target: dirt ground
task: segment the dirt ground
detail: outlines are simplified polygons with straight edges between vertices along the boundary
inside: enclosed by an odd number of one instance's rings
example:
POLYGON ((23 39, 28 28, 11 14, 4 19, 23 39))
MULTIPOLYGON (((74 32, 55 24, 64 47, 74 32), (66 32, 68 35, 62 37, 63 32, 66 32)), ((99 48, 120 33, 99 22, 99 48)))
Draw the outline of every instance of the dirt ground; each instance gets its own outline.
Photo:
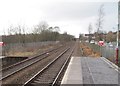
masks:
POLYGON ((82 56, 80 49, 80 42, 78 40, 75 44, 75 48, 72 56, 77 57, 82 56))

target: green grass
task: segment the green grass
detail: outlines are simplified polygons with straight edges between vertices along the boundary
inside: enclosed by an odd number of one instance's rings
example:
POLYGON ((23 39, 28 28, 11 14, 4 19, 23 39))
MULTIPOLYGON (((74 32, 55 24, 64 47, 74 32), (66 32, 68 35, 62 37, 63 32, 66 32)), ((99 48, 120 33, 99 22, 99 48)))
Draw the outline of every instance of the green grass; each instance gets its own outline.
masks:
POLYGON ((93 48, 93 51, 100 52, 100 47, 98 45, 94 44, 86 43, 92 50, 93 48))

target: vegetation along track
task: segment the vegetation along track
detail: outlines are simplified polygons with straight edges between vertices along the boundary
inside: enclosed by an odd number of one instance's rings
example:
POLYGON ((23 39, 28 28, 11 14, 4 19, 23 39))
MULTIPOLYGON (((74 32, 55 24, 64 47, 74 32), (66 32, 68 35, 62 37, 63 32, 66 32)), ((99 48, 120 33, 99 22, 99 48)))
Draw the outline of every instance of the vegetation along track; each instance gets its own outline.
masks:
MULTIPOLYGON (((32 77, 39 71, 44 67, 57 56, 59 55, 57 54, 59 54, 67 48, 68 48, 68 46, 64 47, 66 46, 62 47, 58 47, 60 48, 53 51, 50 51, 52 52, 48 54, 48 51, 47 54, 43 55, 40 56, 39 59, 35 60, 36 61, 33 60, 31 64, 31 62, 27 65, 20 66, 16 67, 16 68, 20 68, 18 69, 14 69, 15 67, 11 68, 11 69, 7 71, 6 70, 6 75, 4 71, 3 73, 3 77, 1 78, 2 82, 2 86, 3 84, 4 86, 12 84, 12 85, 15 84, 15 86, 20 85, 21 86, 21 84, 23 84, 29 79, 32 77), (14 72, 8 72, 13 69, 15 70, 12 71, 14 72), (45 58, 46 57, 48 58, 45 58)), ((68 44, 69 46, 71 45, 69 44, 68 44)))
POLYGON ((69 49, 71 48, 68 48, 62 52, 58 57, 53 60, 46 66, 35 75, 24 84, 23 86, 56 86, 57 85, 58 86, 58 82, 60 81, 58 81, 60 77, 62 72, 66 65, 68 63, 71 56, 73 52, 73 48, 69 49))

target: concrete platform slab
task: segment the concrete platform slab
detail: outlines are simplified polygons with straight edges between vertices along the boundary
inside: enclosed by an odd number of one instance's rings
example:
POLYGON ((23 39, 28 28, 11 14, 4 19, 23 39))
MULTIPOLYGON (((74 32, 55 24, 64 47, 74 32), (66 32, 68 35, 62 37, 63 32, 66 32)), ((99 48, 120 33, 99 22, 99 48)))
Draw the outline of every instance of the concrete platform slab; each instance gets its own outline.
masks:
POLYGON ((61 83, 62 86, 67 84, 68 85, 72 84, 74 86, 74 85, 78 85, 82 86, 80 85, 85 84, 83 85, 87 84, 87 86, 94 84, 101 85, 116 86, 120 86, 120 74, 118 70, 118 67, 105 59, 104 57, 95 58, 91 57, 72 57, 69 64, 64 76, 63 79, 61 83))
POLYGON ((81 61, 80 57, 72 57, 67 69, 64 76, 62 81, 61 84, 83 84, 82 77, 81 63, 81 61))
POLYGON ((119 77, 120 75, 118 71, 116 71, 114 67, 112 67, 102 59, 103 57, 96 58, 90 57, 84 57, 82 58, 81 56, 81 60, 82 64, 81 62, 82 66, 82 74, 84 79, 83 82, 85 84, 119 84, 119 77), (87 69, 88 67, 88 71, 84 71, 87 69), (89 81, 92 79, 92 82, 89 81), (87 77, 90 76, 89 78, 87 77), (91 83, 88 83, 89 82, 91 83))

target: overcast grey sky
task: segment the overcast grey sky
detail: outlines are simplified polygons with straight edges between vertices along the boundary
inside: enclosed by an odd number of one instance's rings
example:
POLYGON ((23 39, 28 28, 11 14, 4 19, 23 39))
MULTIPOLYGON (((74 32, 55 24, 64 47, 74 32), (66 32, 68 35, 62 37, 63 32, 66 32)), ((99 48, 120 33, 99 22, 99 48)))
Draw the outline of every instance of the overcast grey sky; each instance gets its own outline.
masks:
POLYGON ((101 4, 104 4, 104 11, 105 13, 103 30, 107 31, 114 30, 114 31, 116 30, 112 28, 114 27, 115 29, 117 26, 117 14, 118 16, 117 7, 118 9, 117 2, 119 0, 0 0, 0 35, 4 34, 4 31, 7 35, 7 28, 11 25, 15 26, 19 24, 21 25, 25 25, 25 26, 30 29, 26 29, 27 33, 31 31, 33 26, 38 24, 41 21, 46 21, 49 25, 50 26, 59 26, 60 28, 61 33, 65 32, 66 31, 69 33, 78 37, 79 33, 88 33, 88 26, 90 22, 92 23, 94 32, 96 30, 95 25, 98 13, 98 10, 101 4))

